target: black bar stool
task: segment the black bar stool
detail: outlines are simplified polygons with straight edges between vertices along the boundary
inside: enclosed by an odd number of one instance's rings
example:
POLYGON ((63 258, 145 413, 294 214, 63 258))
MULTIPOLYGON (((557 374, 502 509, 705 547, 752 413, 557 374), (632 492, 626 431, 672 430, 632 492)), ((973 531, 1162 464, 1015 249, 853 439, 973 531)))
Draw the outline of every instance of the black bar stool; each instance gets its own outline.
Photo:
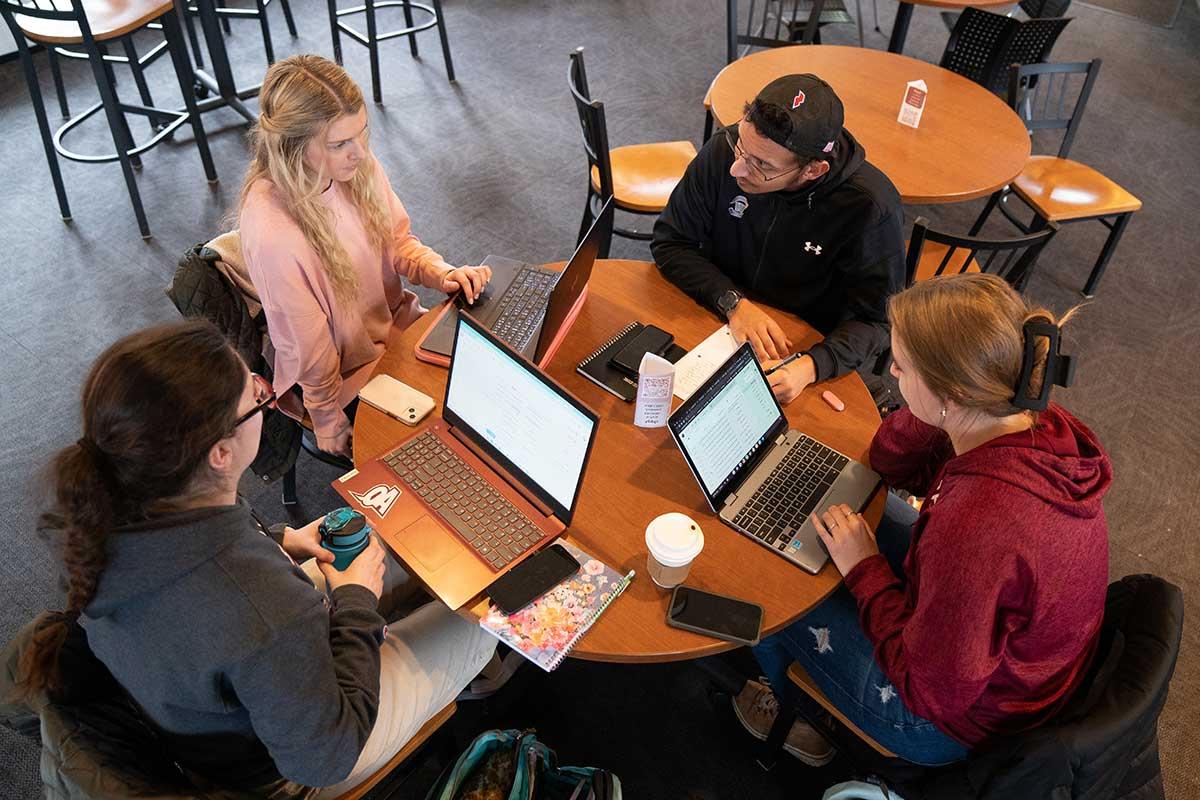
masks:
MULTIPOLYGON (((272 37, 270 30, 267 9, 273 0, 255 0, 255 8, 242 8, 228 7, 218 0, 215 10, 225 33, 230 33, 229 19, 255 19, 259 21, 267 63, 271 65, 275 60, 272 37)), ((187 5, 188 13, 184 15, 184 22, 197 65, 203 67, 203 57, 192 16, 200 13, 196 4, 192 3, 187 5)), ((285 22, 292 39, 298 36, 289 0, 280 0, 285 22)))
POLYGON ((169 136, 186 121, 190 121, 208 182, 215 182, 217 177, 193 94, 193 74, 180 24, 172 0, 0 0, 0 12, 16 41, 63 219, 69 222, 71 215, 56 156, 87 163, 120 162, 142 237, 151 237, 134 175, 134 167, 140 167, 139 156, 169 136), (151 22, 158 22, 163 30, 185 105, 183 111, 123 103, 118 97, 111 63, 104 58, 104 43, 122 41, 151 22), (82 45, 92 68, 102 99, 53 131, 49 127, 38 78, 26 39, 43 44, 48 51, 59 45, 82 45), (73 152, 62 143, 64 135, 103 108, 116 149, 114 153, 90 155, 73 152), (154 133, 140 145, 134 142, 127 121, 127 113, 148 117, 154 133))
POLYGON ((434 27, 438 29, 444 60, 449 81, 455 81, 455 77, 442 9, 441 0, 430 0, 432 6, 412 0, 364 0, 366 4, 338 10, 337 0, 327 0, 335 62, 343 64, 340 34, 344 32, 369 50, 374 103, 382 103, 378 49, 379 42, 402 36, 409 36, 411 54, 414 58, 418 56, 416 33, 434 27), (406 28, 380 33, 376 30, 376 9, 400 6, 403 10, 406 28), (341 17, 365 12, 367 31, 365 35, 341 21, 341 17), (414 12, 429 17, 419 24, 414 24, 414 12))

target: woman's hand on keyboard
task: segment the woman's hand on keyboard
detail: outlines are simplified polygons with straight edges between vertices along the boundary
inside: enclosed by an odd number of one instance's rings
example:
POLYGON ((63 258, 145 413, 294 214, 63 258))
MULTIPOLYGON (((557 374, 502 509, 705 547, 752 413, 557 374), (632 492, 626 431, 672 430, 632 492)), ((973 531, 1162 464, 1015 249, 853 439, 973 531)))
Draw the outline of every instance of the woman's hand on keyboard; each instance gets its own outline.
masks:
POLYGON ((811 518, 821 539, 839 571, 845 576, 864 559, 879 553, 874 534, 864 518, 845 504, 832 506, 822 514, 812 513, 811 518))
POLYGON ((467 267, 459 267, 451 270, 443 276, 442 290, 450 295, 461 290, 469 303, 474 303, 475 299, 481 294, 492 276, 491 268, 487 266, 471 266, 467 267))

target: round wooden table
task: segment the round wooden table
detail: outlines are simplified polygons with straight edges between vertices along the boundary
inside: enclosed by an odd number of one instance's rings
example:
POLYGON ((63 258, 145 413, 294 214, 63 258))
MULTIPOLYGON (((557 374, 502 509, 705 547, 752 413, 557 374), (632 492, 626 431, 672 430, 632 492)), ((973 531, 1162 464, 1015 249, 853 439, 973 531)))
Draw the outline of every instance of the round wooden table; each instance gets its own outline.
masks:
POLYGON ((941 67, 897 54, 848 46, 809 45, 763 50, 729 64, 716 76, 709 90, 708 102, 717 124, 727 125, 741 118, 744 105, 774 78, 793 73, 814 73, 828 82, 840 96, 845 109, 845 126, 865 148, 867 159, 890 178, 905 203, 932 204, 964 201, 988 195, 1007 184, 1024 168, 1031 151, 1030 137, 1017 114, 1000 99, 981 86, 941 67), (924 80, 928 89, 927 103, 918 129, 900 124, 897 120, 907 81, 924 80))
MULTIPOLYGON (((710 509, 666 428, 641 429, 632 425, 633 408, 575 373, 576 364, 631 321, 651 322, 673 333, 681 347, 693 348, 722 323, 666 281, 651 262, 606 260, 596 262, 585 305, 549 369, 550 374, 600 415, 601 421, 568 537, 589 553, 624 573, 635 569, 638 577, 572 651, 572 656, 601 661, 650 662, 693 658, 732 649, 735 645, 666 626, 665 617, 670 593, 657 587, 646 573, 645 527, 656 515, 681 510, 699 522, 706 543, 686 582, 691 586, 756 602, 764 606, 764 636, 798 618, 835 589, 841 577, 831 562, 814 577, 719 522, 710 509)), ((880 419, 871 396, 856 373, 822 384, 838 393, 847 408, 838 414, 820 399, 820 392, 808 391, 785 409, 792 426, 863 462, 880 419)), ((403 332, 394 334, 376 371, 386 372, 435 398, 442 405, 447 370, 416 360, 413 347, 435 316, 432 312, 403 332)), ((354 424, 355 461, 374 459, 414 433, 411 429, 362 403, 354 424)), ((797 347, 809 346, 821 337, 796 317, 777 311, 773 314, 797 347)), ((864 514, 874 526, 881 518, 885 495, 879 491, 864 514)))
POLYGON ((932 6, 941 9, 960 9, 968 7, 985 8, 1013 5, 1012 0, 908 0, 899 3, 896 17, 891 33, 888 50, 894 53, 902 53, 912 15, 914 5, 932 6))

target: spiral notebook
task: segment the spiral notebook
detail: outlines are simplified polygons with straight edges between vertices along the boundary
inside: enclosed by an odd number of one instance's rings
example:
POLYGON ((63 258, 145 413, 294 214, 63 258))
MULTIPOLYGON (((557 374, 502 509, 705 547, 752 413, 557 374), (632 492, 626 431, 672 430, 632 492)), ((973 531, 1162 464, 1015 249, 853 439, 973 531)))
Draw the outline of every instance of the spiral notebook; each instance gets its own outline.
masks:
POLYGON ((599 617, 626 588, 634 577, 634 571, 624 576, 583 552, 569 541, 559 541, 581 564, 579 571, 566 579, 525 608, 511 615, 506 615, 493 604, 489 604, 488 611, 480 622, 481 627, 548 672, 556 668, 599 617))
MULTIPOLYGON (((578 364, 576 372, 603 389, 627 402, 633 402, 637 392, 637 381, 609 364, 610 360, 618 353, 645 327, 642 323, 634 321, 620 331, 615 336, 578 364)), ((673 364, 678 361, 688 352, 674 343, 661 355, 673 364)))

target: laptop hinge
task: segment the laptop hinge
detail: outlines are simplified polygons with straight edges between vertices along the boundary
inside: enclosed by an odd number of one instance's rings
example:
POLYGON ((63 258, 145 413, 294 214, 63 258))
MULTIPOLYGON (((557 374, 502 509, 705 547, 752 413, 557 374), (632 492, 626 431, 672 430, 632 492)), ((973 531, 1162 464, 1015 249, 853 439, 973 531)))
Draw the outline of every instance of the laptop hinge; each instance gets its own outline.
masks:
POLYGON ((531 492, 513 475, 473 442, 466 434, 460 432, 456 426, 447 426, 451 434, 519 493, 543 515, 549 517, 554 516, 553 510, 539 498, 531 492))

